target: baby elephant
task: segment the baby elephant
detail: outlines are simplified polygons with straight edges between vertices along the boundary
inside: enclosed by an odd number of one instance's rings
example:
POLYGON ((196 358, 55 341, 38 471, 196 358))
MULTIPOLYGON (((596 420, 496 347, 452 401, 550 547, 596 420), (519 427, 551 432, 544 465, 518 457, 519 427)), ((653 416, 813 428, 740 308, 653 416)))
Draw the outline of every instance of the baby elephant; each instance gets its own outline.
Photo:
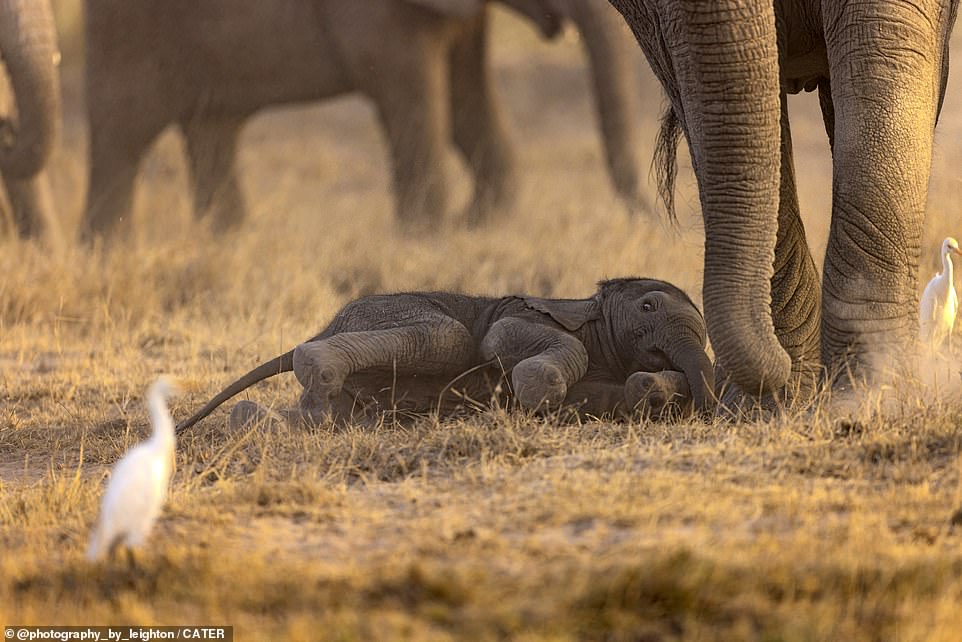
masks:
MULTIPOLYGON (((189 428, 227 400, 257 382, 283 372, 293 371, 304 388, 298 409, 287 413, 313 424, 328 421, 343 422, 378 411, 427 412, 435 410, 443 414, 513 395, 524 408, 535 410, 572 406, 584 415, 628 415, 637 410, 658 418, 673 410, 707 412, 713 404, 713 368, 706 351, 706 327, 701 313, 683 291, 667 282, 640 278, 622 278, 600 282, 598 291, 587 299, 546 299, 523 296, 492 298, 440 292, 408 293, 366 296, 347 304, 320 334, 243 375, 177 428, 178 432, 189 428), (511 390, 502 385, 502 375, 510 376, 511 390)), ((232 415, 232 424, 266 412, 248 402, 242 402, 232 415)))

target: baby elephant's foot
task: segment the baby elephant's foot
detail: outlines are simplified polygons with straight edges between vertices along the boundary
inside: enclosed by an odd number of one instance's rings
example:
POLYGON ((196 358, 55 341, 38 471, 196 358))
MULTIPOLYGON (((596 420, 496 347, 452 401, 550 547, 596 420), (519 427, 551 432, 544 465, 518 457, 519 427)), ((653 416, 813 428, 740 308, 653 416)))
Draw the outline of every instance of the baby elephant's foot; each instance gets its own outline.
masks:
POLYGON ((666 419, 686 415, 692 410, 692 398, 687 379, 683 373, 676 371, 662 371, 657 373, 639 372, 633 373, 628 379, 625 385, 625 399, 629 408, 639 412, 646 417, 657 419, 666 419))
POLYGON ((522 361, 512 370, 512 381, 515 394, 522 406, 527 409, 534 410, 544 407, 554 408, 560 406, 567 393, 567 386, 561 370, 556 366, 537 358, 530 358, 522 361))
POLYGON ((285 418, 280 414, 247 400, 242 400, 235 405, 231 411, 229 421, 229 428, 231 432, 236 432, 240 430, 245 429, 256 423, 270 426, 285 421, 285 418))

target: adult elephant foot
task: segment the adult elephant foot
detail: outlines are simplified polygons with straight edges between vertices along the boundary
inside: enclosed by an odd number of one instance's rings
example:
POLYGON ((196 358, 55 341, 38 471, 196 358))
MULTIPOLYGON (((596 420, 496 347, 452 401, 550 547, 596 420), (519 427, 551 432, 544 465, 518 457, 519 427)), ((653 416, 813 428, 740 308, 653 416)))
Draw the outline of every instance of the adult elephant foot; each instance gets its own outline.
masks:
POLYGON ((222 234, 240 226, 248 214, 237 176, 236 163, 238 140, 245 117, 212 119, 195 116, 180 123, 186 140, 192 182, 194 217, 199 220, 207 219, 214 234, 222 234))
POLYGON ((226 235, 240 229, 248 217, 246 207, 242 200, 229 199, 225 201, 218 201, 204 212, 199 218, 206 220, 212 233, 216 235, 226 235))
POLYGON ((15 230, 18 236, 23 239, 37 238, 42 240, 51 251, 58 253, 63 249, 63 238, 47 173, 43 172, 23 180, 7 178, 5 184, 15 230))
POLYGON ((439 234, 443 229, 445 222, 442 210, 432 209, 426 210, 407 210, 403 212, 399 210, 395 218, 396 228, 401 235, 414 239, 439 234))
POLYGON ((507 219, 512 211, 516 208, 519 190, 516 178, 512 176, 508 176, 487 185, 479 184, 476 188, 473 200, 466 208, 463 219, 468 227, 477 228, 501 220, 507 219))
POLYGON ((915 357, 918 353, 917 328, 914 316, 916 307, 910 292, 905 295, 908 300, 899 311, 896 304, 865 307, 865 316, 845 318, 856 305, 835 303, 835 307, 845 310, 842 314, 831 314, 827 305, 824 315, 825 321, 823 328, 823 358, 828 376, 834 389, 841 391, 854 386, 877 386, 895 384, 900 381, 916 380, 921 374, 915 357), (868 314, 877 308, 888 308, 890 316, 884 319, 868 318, 868 314))

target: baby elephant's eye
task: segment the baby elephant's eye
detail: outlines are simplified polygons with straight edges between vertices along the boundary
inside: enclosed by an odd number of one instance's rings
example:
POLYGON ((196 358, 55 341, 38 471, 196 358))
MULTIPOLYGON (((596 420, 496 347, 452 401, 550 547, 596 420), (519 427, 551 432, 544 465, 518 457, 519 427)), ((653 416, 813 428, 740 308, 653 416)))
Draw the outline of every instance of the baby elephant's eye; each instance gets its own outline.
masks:
POLYGON ((654 308, 653 304, 647 301, 642 304, 642 307, 643 311, 652 311, 654 308))

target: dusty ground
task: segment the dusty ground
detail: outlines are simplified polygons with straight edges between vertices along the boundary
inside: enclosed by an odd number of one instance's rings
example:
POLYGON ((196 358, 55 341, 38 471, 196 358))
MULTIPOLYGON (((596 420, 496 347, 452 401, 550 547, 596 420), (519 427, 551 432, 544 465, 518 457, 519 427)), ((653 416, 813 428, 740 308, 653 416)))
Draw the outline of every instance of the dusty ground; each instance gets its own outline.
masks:
MULTIPOLYGON (((845 412, 826 404, 814 414, 743 425, 575 424, 490 410, 470 420, 362 430, 223 434, 227 414, 219 412, 181 442, 170 502, 134 572, 122 565, 90 567, 81 559, 107 468, 148 430, 141 395, 160 372, 184 378, 194 389, 174 402, 174 416, 183 417, 235 375, 313 333, 346 301, 364 292, 435 288, 581 297, 602 277, 637 274, 669 279, 697 296, 700 291, 702 238, 690 168, 681 170, 679 228, 626 215, 606 183, 577 42, 542 45, 527 28, 503 18, 494 52, 525 170, 524 202, 514 218, 477 233, 450 229, 431 239, 409 239, 393 233, 383 148, 370 106, 356 98, 258 117, 245 132, 241 162, 252 221, 231 238, 214 241, 189 221, 180 140, 167 134, 146 165, 137 201, 135 238, 107 252, 67 248, 55 257, 36 245, 5 241, 0 257, 0 624, 232 623, 238 639, 449 639, 956 640, 962 623, 962 525, 951 522, 962 503, 962 408, 957 389, 881 391, 888 413, 872 395, 845 412)), ((925 276, 937 267, 937 243, 948 233, 962 235, 956 208, 962 127, 962 76, 951 84, 937 139, 926 239, 925 276)), ((830 161, 814 95, 791 99, 802 206, 817 261, 823 252, 830 200, 830 161)), ((75 65, 64 68, 68 107, 65 144, 56 159, 52 177, 67 227, 76 224, 83 190, 85 137, 75 65)), ((661 94, 640 62, 645 154, 648 158, 661 94)), ((250 398, 281 407, 296 399, 297 385, 289 376, 251 390, 250 398)), ((451 163, 462 203, 469 187, 457 162, 451 163)))

